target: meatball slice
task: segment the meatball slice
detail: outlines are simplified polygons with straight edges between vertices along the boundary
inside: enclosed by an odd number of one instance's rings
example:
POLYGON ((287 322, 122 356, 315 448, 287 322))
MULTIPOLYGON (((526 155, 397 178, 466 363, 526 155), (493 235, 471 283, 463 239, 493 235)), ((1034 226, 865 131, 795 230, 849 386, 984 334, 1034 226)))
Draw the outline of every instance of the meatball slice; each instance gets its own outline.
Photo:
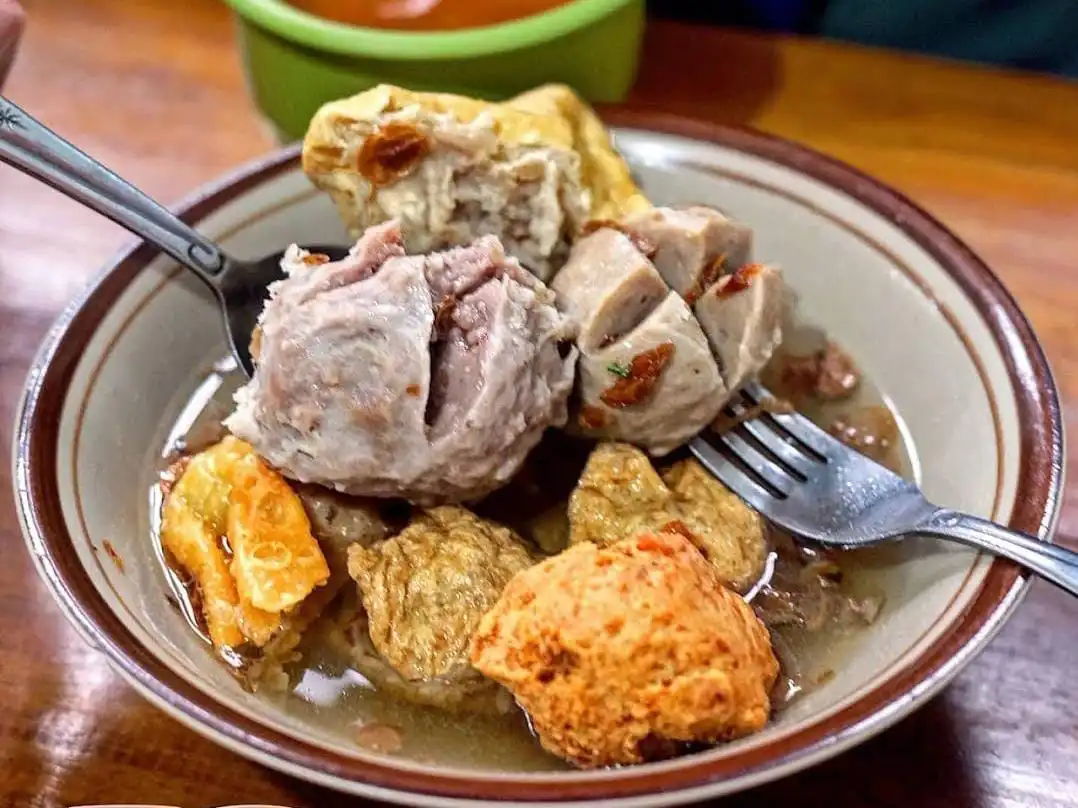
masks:
POLYGON ((782 321, 784 297, 782 274, 777 268, 761 264, 748 264, 721 278, 696 301, 694 309, 698 320, 719 362, 726 387, 734 392, 764 367, 782 340, 782 321))
POLYGON ((750 261, 754 236, 748 226, 732 220, 715 210, 701 206, 692 206, 684 209, 655 208, 624 220, 624 227, 638 238, 646 239, 654 248, 652 261, 670 287, 691 304, 729 268, 735 269, 750 261))
POLYGON ((769 693, 779 670, 767 630, 743 599, 723 587, 715 572, 689 541, 676 534, 646 534, 602 548, 586 542, 517 575, 481 622, 471 643, 471 660, 478 670, 507 687, 528 715, 544 748, 581 768, 633 764, 675 755, 682 744, 723 742, 758 731, 766 724, 770 711, 769 693))
POLYGON ((575 419, 571 420, 571 430, 589 437, 630 441, 661 457, 705 428, 716 417, 728 395, 707 341, 687 302, 669 289, 639 244, 617 229, 604 226, 575 243, 568 261, 552 283, 560 309, 580 323, 575 419))
POLYGON ((367 638, 360 637, 355 657, 360 672, 412 701, 455 709, 470 709, 469 700, 489 696, 495 685, 482 679, 468 661, 468 645, 481 617, 495 603, 506 583, 516 574, 535 563, 530 551, 513 532, 459 507, 444 506, 421 513, 399 535, 366 548, 356 545, 349 549, 349 573, 355 579, 366 618, 367 638), (367 639, 376 656, 363 652, 367 639))

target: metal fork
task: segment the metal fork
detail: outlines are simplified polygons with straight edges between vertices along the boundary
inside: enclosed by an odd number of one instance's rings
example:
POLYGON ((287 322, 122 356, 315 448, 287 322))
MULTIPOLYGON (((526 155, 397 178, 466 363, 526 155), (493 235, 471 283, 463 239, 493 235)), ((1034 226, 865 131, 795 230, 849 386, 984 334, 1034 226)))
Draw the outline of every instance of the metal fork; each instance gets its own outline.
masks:
MULTIPOLYGON (((774 524, 795 535, 821 544, 845 548, 862 547, 917 534, 952 540, 1008 558, 1074 595, 1078 595, 1078 554, 984 519, 939 507, 926 500, 918 487, 837 440, 800 414, 764 414, 719 435, 710 432, 693 440, 688 446, 697 459, 730 489, 774 524)), ((756 405, 772 396, 759 383, 750 383, 741 392, 747 404, 756 405)))

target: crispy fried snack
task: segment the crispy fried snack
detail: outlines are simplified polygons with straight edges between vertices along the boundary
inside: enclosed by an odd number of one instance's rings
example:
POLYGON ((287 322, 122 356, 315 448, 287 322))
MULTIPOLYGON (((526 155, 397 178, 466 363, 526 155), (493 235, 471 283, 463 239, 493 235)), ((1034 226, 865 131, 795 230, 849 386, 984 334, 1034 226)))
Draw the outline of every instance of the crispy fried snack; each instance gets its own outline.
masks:
POLYGON ((769 694, 779 669, 767 630, 743 599, 722 586, 714 570, 685 538, 671 533, 643 534, 602 548, 585 542, 515 575, 480 622, 471 642, 470 659, 480 672, 505 686, 529 715, 540 742, 547 750, 582 768, 632 764, 673 756, 683 743, 727 741, 755 732, 765 726, 771 708, 769 694))
MULTIPOLYGON (((371 133, 381 130, 378 124, 382 116, 414 106, 427 113, 452 116, 458 123, 469 124, 485 113, 491 116, 495 135, 503 147, 525 146, 546 147, 575 151, 580 156, 583 185, 591 192, 590 219, 615 219, 651 206, 633 180, 624 161, 613 148, 608 133, 595 112, 566 85, 551 84, 539 87, 500 104, 450 94, 415 92, 390 85, 380 85, 359 94, 324 105, 313 118, 304 141, 303 169, 312 179, 331 172, 360 173, 359 155, 363 142, 357 150, 348 135, 349 130, 371 133)), ((378 170, 393 169, 394 157, 399 165, 404 155, 426 157, 426 151, 417 145, 413 132, 402 132, 401 147, 381 163, 378 170)))
POLYGON ((165 499, 160 540, 177 564, 197 585, 210 638, 216 647, 235 647, 248 642, 262 648, 281 629, 282 617, 328 579, 329 571, 300 501, 282 478, 259 459, 248 444, 231 437, 192 457, 165 499))
POLYGON ((569 503, 570 544, 591 542, 604 547, 645 532, 674 532, 689 538, 708 560, 724 584, 740 592, 746 591, 761 575, 768 549, 762 518, 691 459, 681 461, 659 475, 643 452, 630 444, 600 443, 592 453, 569 503))

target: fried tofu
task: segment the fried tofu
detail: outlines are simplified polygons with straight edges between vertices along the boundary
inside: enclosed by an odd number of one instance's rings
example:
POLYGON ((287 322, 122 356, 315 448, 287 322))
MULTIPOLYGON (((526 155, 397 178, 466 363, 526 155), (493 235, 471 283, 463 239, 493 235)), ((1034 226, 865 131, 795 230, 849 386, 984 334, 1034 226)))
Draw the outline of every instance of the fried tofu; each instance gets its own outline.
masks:
POLYGON ((332 197, 346 226, 357 238, 366 228, 393 219, 399 220, 405 244, 411 254, 467 244, 481 235, 496 235, 509 253, 545 282, 564 262, 571 242, 590 220, 621 216, 649 206, 595 114, 566 86, 547 86, 505 103, 491 103, 449 94, 416 92, 381 84, 352 97, 328 103, 315 113, 303 143, 303 169, 312 182, 332 197))
POLYGON ((196 586, 210 638, 217 648, 233 648, 247 643, 262 648, 281 630, 283 618, 329 578, 329 570, 299 499, 281 477, 258 458, 250 446, 231 436, 191 458, 165 500, 160 537, 166 551, 196 586))
POLYGON ((412 701, 449 709, 467 708, 467 701, 478 699, 493 685, 479 676, 468 662, 467 649, 476 626, 513 575, 536 562, 530 550, 512 531, 454 505, 423 511, 399 535, 367 548, 355 546, 349 550, 349 572, 356 581, 366 618, 368 636, 356 638, 364 645, 369 644, 381 661, 359 648, 356 660, 361 672, 412 701))
POLYGON ((721 579, 735 590, 743 593, 761 577, 768 551, 763 518, 722 484, 696 460, 687 459, 677 463, 662 473, 662 478, 672 493, 682 522, 688 529, 694 542, 715 569, 721 579))
POLYGON ((675 531, 688 537, 713 566, 724 584, 740 592, 747 591, 761 576, 768 550, 763 519, 692 459, 680 461, 660 475, 642 451, 628 444, 600 443, 592 453, 569 503, 570 544, 590 542, 604 547, 647 531, 675 531))

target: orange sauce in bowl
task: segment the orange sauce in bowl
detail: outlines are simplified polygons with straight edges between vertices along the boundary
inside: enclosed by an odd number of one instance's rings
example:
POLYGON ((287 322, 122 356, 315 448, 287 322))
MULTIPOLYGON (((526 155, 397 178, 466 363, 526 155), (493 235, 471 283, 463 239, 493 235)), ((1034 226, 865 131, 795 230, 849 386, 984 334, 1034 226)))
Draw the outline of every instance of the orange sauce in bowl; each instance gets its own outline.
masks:
POLYGON ((324 19, 356 26, 411 31, 447 31, 488 26, 532 16, 566 4, 572 0, 287 0, 289 4, 301 10, 324 19))

